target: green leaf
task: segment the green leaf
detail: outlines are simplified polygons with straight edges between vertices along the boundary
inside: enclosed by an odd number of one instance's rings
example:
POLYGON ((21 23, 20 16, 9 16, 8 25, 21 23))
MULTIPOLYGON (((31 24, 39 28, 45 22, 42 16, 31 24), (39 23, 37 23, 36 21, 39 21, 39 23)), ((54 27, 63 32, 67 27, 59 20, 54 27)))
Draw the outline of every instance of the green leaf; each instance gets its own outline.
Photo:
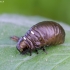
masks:
POLYGON ((59 45, 55 46, 46 47, 47 53, 47 54, 41 50, 39 50, 39 54, 35 54, 37 53, 33 51, 32 54, 32 56, 28 55, 30 54, 28 53, 24 55, 22 55, 17 51, 16 46, 16 42, 12 42, 14 41, 10 40, 10 36, 11 36, 15 35, 20 37, 24 35, 32 25, 38 22, 43 20, 47 20, 47 19, 39 17, 30 17, 15 15, 11 16, 13 15, 4 15, 1 17, 0 24, 0 70, 70 70, 70 36, 69 38, 70 34, 70 27, 65 24, 61 23, 60 23, 63 27, 65 29, 66 35, 64 44, 59 45))

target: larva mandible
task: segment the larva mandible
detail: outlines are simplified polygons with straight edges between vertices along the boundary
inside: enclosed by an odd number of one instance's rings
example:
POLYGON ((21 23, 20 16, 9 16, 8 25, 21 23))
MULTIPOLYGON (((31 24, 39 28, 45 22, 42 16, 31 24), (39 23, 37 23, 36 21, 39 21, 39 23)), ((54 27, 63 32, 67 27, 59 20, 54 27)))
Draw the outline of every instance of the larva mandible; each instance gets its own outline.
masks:
POLYGON ((32 53, 31 54, 32 50, 36 50, 36 51, 38 55, 38 50, 36 49, 41 48, 42 48, 44 52, 45 50, 44 46, 57 45, 64 43, 65 37, 65 32, 62 26, 59 24, 53 21, 43 21, 41 22, 40 22, 32 26, 27 32, 24 36, 20 37, 20 38, 16 36, 13 36, 10 38, 17 42, 17 46, 16 47, 20 53, 24 53, 23 54, 27 52, 30 52, 30 56, 32 53))

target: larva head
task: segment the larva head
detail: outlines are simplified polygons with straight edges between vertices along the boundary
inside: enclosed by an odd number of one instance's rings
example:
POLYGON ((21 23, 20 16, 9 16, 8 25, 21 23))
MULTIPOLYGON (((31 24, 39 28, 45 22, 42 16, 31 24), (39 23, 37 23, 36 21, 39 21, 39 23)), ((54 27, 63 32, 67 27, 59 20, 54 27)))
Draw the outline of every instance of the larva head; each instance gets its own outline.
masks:
POLYGON ((19 38, 17 36, 14 36, 10 38, 17 42, 17 46, 16 47, 18 51, 22 54, 24 54, 28 51, 27 47, 27 43, 26 45, 24 38, 23 40, 23 37, 19 38))

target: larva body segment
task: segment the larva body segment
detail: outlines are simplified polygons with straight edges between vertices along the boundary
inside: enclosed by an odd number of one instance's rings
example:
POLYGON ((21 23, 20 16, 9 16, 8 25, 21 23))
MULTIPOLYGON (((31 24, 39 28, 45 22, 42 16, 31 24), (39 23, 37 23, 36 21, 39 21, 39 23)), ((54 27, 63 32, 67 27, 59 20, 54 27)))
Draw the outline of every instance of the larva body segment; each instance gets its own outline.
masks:
POLYGON ((61 25, 55 22, 51 21, 42 21, 44 22, 39 22, 39 23, 31 27, 26 34, 19 39, 17 45, 17 49, 21 52, 25 52, 25 54, 28 50, 29 51, 31 56, 31 50, 35 49, 37 52, 37 48, 43 48, 44 52, 45 51, 44 46, 57 45, 62 44, 64 42, 65 38, 65 32, 61 25))
MULTIPOLYGON (((63 43, 65 38, 65 32, 63 28, 58 24, 51 21, 52 22, 48 21, 47 22, 45 21, 43 22, 41 22, 35 25, 26 33, 24 37, 28 38, 33 44, 35 46, 42 47, 40 46, 49 45, 55 45, 63 43), (31 32, 31 31, 35 33, 33 35, 31 32), (38 43, 39 41, 39 45, 35 43, 38 43)), ((35 48, 34 46, 32 49, 35 48)))

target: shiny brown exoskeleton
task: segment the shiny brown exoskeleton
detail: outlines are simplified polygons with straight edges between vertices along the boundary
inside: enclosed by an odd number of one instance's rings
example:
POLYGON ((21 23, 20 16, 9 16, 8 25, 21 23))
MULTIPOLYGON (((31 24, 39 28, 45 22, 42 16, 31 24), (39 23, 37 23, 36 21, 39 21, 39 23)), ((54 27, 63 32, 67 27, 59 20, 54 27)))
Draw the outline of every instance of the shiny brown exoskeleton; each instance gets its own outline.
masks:
POLYGON ((57 23, 53 21, 42 21, 44 22, 40 22, 37 24, 33 25, 30 29, 29 31, 28 29, 28 31, 24 36, 20 37, 21 38, 15 36, 11 37, 12 39, 18 42, 16 48, 17 46, 17 48, 19 52, 25 54, 23 53, 30 52, 30 56, 31 55, 31 51, 33 50, 37 50, 36 51, 38 54, 38 50, 36 49, 41 48, 42 48, 44 52, 45 50, 44 46, 56 45, 61 44, 64 42, 65 38, 65 32, 61 25, 60 25, 57 23))

